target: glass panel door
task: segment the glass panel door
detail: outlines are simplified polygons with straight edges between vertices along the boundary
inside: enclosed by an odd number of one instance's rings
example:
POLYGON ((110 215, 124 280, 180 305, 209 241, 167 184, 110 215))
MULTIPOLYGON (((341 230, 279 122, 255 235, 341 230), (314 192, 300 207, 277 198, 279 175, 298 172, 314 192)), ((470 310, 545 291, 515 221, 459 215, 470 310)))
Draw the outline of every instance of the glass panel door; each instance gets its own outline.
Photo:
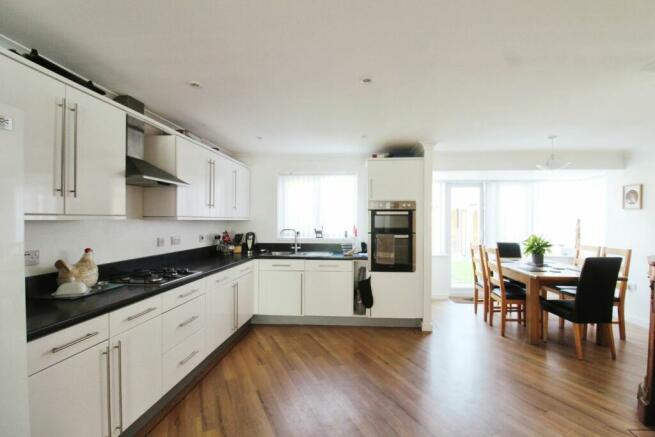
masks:
POLYGON ((482 189, 481 185, 451 185, 449 189, 450 209, 450 274, 452 288, 472 288, 473 278, 472 266, 470 258, 470 250, 471 244, 480 244, 482 240, 482 216, 481 199, 482 189))

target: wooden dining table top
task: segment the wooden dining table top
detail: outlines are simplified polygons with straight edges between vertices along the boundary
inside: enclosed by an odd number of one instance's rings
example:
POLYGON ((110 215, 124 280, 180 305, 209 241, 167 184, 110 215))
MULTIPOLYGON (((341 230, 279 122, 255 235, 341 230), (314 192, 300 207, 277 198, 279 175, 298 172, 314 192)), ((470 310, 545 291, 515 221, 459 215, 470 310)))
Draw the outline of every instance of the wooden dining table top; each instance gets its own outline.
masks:
MULTIPOLYGON (((552 262, 546 263, 542 266, 537 266, 529 263, 517 258, 508 258, 500 260, 503 271, 509 270, 531 278, 548 279, 555 282, 559 281, 566 282, 574 281, 579 279, 581 271, 580 267, 563 263, 552 262)), ((620 276, 617 280, 624 281, 628 279, 620 276)), ((496 264, 491 259, 490 264, 496 264)))

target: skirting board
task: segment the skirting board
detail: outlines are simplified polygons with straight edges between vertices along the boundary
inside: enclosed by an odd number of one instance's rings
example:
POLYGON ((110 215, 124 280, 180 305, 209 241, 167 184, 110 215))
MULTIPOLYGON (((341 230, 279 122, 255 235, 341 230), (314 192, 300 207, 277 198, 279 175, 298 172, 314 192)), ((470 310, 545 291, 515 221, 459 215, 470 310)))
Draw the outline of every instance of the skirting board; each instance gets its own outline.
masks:
POLYGON ((375 318, 363 317, 340 317, 318 316, 286 316, 264 315, 255 315, 250 323, 255 324, 290 325, 316 325, 339 326, 358 326, 418 328, 422 327, 422 319, 375 318))

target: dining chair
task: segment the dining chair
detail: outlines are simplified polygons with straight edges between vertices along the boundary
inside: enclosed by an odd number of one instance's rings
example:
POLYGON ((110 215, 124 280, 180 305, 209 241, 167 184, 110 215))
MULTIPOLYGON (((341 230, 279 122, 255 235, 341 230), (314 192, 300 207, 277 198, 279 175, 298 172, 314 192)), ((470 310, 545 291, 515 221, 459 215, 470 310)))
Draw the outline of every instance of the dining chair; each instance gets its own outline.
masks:
POLYGON ((487 321, 489 296, 488 289, 489 291, 488 281, 486 277, 486 271, 484 265, 484 259, 481 245, 472 244, 470 249, 472 262, 474 284, 473 282, 474 292, 474 296, 473 300, 474 306, 474 314, 477 314, 478 310, 478 303, 483 302, 484 315, 483 316, 485 322, 487 321), (482 295, 482 299, 480 299, 480 294, 482 295))
POLYGON ((499 251, 501 258, 521 258, 522 256, 521 247, 519 243, 513 242, 497 242, 497 247, 499 251))
POLYGON ((618 324, 619 328, 620 340, 626 340, 625 317, 625 306, 628 284, 628 279, 630 270, 631 256, 632 252, 631 249, 626 249, 608 248, 606 247, 602 249, 602 256, 616 256, 622 259, 621 267, 619 273, 621 280, 617 281, 614 298, 614 306, 617 307, 617 319, 612 321, 613 324, 618 324))
POLYGON ((547 342, 548 322, 548 312, 573 323, 573 328, 577 359, 584 360, 584 354, 582 346, 583 335, 586 324, 593 323, 598 325, 597 329, 601 329, 607 334, 612 359, 616 359, 616 353, 612 328, 612 324, 614 300, 614 293, 622 261, 621 257, 588 257, 583 264, 576 292, 575 299, 548 300, 542 297, 540 301, 542 310, 542 322, 541 327, 543 340, 547 342))
POLYGON ((505 337, 506 322, 511 321, 515 321, 525 326, 525 317, 526 289, 513 283, 506 281, 503 275, 501 259, 498 248, 494 247, 484 249, 484 261, 486 268, 487 276, 489 283, 489 324, 493 327, 493 319, 497 302, 500 306, 501 320, 501 336, 505 337), (507 313, 512 311, 512 306, 515 306, 517 310, 517 318, 511 319, 507 317, 507 313))

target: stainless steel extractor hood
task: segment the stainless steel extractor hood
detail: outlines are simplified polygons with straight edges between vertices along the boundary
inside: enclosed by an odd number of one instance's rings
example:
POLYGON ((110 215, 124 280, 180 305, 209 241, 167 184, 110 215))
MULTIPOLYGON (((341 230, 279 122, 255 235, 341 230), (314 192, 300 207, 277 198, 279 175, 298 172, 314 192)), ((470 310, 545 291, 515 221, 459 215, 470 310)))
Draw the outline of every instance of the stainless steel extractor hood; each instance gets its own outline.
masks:
MULTIPOLYGON (((128 115, 127 117, 126 136, 127 140, 126 149, 126 184, 146 187, 169 186, 188 186, 189 184, 169 173, 144 160, 144 141, 145 123, 135 118, 128 115)), ((144 104, 129 96, 118 96, 114 100, 140 113, 144 113, 144 104)))

